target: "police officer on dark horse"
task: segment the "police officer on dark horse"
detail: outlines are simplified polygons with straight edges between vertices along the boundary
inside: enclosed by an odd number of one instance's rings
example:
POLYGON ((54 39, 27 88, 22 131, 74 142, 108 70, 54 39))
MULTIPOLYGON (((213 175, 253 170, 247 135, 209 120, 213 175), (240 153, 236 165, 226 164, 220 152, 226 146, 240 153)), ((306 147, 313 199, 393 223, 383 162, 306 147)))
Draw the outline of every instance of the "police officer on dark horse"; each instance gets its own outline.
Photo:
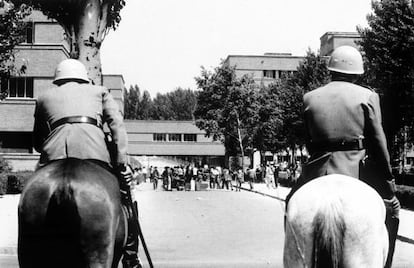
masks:
POLYGON ((385 225, 389 234, 389 252, 385 267, 391 267, 392 260, 399 222, 399 214, 400 204, 395 195, 395 182, 391 171, 390 160, 386 139, 381 123, 381 113, 379 99, 379 95, 372 90, 355 84, 358 76, 364 73, 362 56, 358 50, 350 46, 340 46, 333 51, 328 64, 332 77, 332 81, 326 85, 304 94, 304 116, 307 138, 307 148, 311 156, 308 163, 304 166, 300 177, 286 199, 287 206, 290 198, 300 187, 312 179, 331 174, 341 174, 360 179, 366 182, 374 188, 384 200, 387 210, 385 225))
MULTIPOLYGON (((65 260, 55 260, 60 263, 48 264, 52 267, 62 267, 73 261, 77 267, 108 267, 113 266, 111 257, 117 260, 115 238, 121 230, 128 230, 127 238, 123 241, 123 267, 141 267, 138 257, 137 219, 133 217, 129 185, 133 173, 127 162, 127 136, 122 117, 117 104, 106 88, 89 84, 86 68, 80 61, 72 59, 63 60, 57 67, 54 81, 55 87, 46 90, 38 99, 36 105, 34 131, 34 148, 41 153, 38 169, 23 191, 19 208, 19 262, 22 267, 46 267, 31 252, 39 250, 36 245, 48 245, 43 241, 38 241, 33 237, 40 236, 39 240, 54 241, 64 232, 69 231, 62 239, 72 240, 75 235, 81 241, 75 241, 72 248, 65 248, 66 251, 74 250, 88 252, 89 257, 80 257, 80 262, 75 262, 76 256, 70 256, 65 260), (105 122, 108 126, 114 146, 114 158, 112 164, 102 126, 105 122), (67 230, 57 230, 57 221, 67 230), (79 227, 69 226, 69 222, 77 222, 79 227), (74 216, 65 215, 65 211, 72 211, 74 216), (37 229, 33 226, 41 225, 38 221, 46 223, 37 229), (124 215, 127 219, 123 221, 122 217, 115 216, 124 215), (120 207, 119 202, 123 203, 124 211, 120 207), (56 206, 58 212, 51 213, 56 206), (72 233, 68 230, 75 228, 72 233), (47 208, 40 208, 43 204, 47 208)), ((54 249, 52 244, 50 249, 57 256, 62 249, 54 249)), ((64 241, 63 245, 71 244, 64 241)))

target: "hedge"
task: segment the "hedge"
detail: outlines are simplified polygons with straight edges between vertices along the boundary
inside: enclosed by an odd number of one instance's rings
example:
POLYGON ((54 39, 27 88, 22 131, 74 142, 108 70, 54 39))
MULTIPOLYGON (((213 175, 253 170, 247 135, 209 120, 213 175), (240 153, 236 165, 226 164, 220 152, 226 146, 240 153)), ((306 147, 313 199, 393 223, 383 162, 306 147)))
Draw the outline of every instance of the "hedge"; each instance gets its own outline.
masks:
POLYGON ((17 194, 21 193, 22 190, 28 179, 32 176, 33 172, 31 171, 22 171, 18 172, 5 172, 0 174, 0 195, 7 194, 17 194))
POLYGON ((414 210, 414 188, 413 186, 401 185, 397 185, 397 191, 396 195, 400 202, 402 207, 407 209, 414 210))

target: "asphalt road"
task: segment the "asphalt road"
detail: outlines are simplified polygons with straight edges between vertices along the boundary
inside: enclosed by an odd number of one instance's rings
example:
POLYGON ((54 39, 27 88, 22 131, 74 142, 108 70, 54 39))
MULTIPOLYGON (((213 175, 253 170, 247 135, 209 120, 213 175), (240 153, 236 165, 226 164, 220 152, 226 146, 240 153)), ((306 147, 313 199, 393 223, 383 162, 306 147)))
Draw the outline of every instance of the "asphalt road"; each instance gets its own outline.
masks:
MULTIPOLYGON (((143 232, 155 267, 282 267, 283 233, 283 209, 278 200, 248 192, 214 191, 187 192, 140 191, 135 193, 139 204, 139 210, 143 232)), ((145 255, 142 250, 140 254, 142 261, 146 261, 145 255)))
MULTIPOLYGON (((282 267, 284 233, 283 228, 283 205, 277 199, 245 191, 238 192, 222 191, 179 192, 153 191, 150 184, 145 184, 135 191, 139 205, 140 221, 151 256, 155 267, 242 267, 282 267)), ((402 237, 397 242, 393 265, 394 268, 414 267, 414 240, 402 237)), ((0 268, 18 268, 16 255, 0 255, 0 268)), ((144 252, 141 246, 140 255, 145 267, 149 267, 144 252)), ((13 231, 9 231, 16 236, 16 222, 12 222, 13 231)), ((12 215, 11 219, 14 219, 16 215, 12 215)))

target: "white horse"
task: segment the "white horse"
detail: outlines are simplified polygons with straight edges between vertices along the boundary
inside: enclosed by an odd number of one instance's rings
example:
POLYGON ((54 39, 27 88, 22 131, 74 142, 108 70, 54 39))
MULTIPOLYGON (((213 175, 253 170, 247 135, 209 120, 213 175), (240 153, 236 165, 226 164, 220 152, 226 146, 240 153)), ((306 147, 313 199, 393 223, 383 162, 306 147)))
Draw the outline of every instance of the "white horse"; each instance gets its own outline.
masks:
POLYGON ((376 268, 383 268, 386 261, 388 249, 388 235, 385 223, 386 210, 383 200, 374 189, 357 179, 339 174, 334 174, 317 178, 304 185, 293 195, 288 204, 286 215, 284 254, 284 264, 286 268, 298 267, 349 268, 353 267, 376 268))

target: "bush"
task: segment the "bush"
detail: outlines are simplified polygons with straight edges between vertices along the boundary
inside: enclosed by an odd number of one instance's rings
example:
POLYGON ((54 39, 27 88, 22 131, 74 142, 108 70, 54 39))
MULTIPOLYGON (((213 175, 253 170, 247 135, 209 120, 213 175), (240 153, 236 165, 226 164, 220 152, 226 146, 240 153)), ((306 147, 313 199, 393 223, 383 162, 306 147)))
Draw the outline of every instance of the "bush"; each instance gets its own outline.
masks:
POLYGON ((414 188, 413 186, 401 185, 397 185, 397 190, 396 195, 400 202, 402 207, 407 209, 414 210, 414 188))
POLYGON ((0 195, 7 194, 19 194, 33 173, 32 171, 23 171, 19 172, 3 172, 0 176, 0 195))
POLYGON ((8 162, 7 160, 6 160, 2 157, 0 157, 0 174, 4 173, 9 172, 11 171, 11 167, 8 162))

